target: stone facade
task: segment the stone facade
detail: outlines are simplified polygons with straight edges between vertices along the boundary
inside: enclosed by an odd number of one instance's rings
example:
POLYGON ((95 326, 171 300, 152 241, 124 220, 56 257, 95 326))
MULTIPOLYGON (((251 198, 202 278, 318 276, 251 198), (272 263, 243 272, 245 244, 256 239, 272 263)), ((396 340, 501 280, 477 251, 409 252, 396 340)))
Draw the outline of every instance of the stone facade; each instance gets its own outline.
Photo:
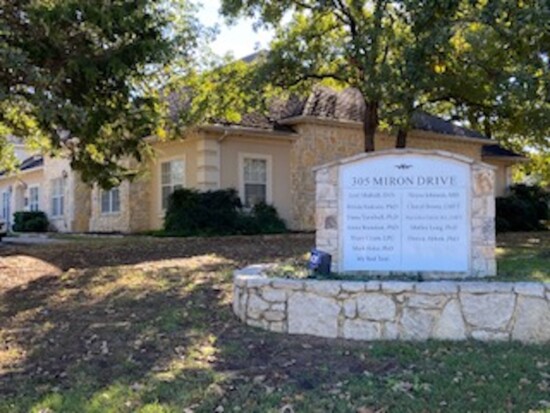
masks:
MULTIPOLYGON (((494 168, 489 165, 481 163, 463 156, 443 151, 426 151, 415 149, 390 150, 366 153, 343 159, 315 168, 316 193, 315 197, 316 209, 315 219, 316 223, 316 247, 332 255, 332 267, 335 272, 340 271, 342 260, 342 248, 339 231, 341 224, 340 204, 341 204, 339 188, 340 182, 340 166, 363 159, 373 158, 386 155, 401 155, 410 154, 431 156, 448 159, 468 164, 472 183, 469 198, 470 206, 469 210, 471 227, 470 232, 470 270, 464 273, 422 273, 424 278, 461 278, 495 276, 496 272, 495 247, 496 247, 495 230, 494 168)), ((392 275, 379 272, 375 275, 392 275)))
POLYGON ((358 340, 423 340, 432 339, 445 340, 518 341, 528 343, 550 343, 550 283, 522 282, 513 283, 495 282, 436 281, 426 282, 370 281, 369 282, 298 280, 265 277, 261 274, 265 267, 253 266, 236 272, 234 280, 233 311, 246 324, 276 332, 358 340))
MULTIPOLYGON (((312 119, 307 119, 302 122, 291 125, 298 131, 298 139, 293 143, 290 163, 291 177, 292 217, 291 228, 297 230, 315 230, 315 179, 311 169, 323 164, 354 155, 364 153, 364 136, 361 123, 348 121, 343 121, 312 119)), ((463 139, 422 131, 412 131, 408 136, 407 147, 427 150, 438 149, 465 156, 476 161, 481 161, 481 149, 484 142, 480 139, 463 139)), ((382 133, 376 135, 375 144, 376 150, 387 150, 395 147, 395 137, 382 133)))

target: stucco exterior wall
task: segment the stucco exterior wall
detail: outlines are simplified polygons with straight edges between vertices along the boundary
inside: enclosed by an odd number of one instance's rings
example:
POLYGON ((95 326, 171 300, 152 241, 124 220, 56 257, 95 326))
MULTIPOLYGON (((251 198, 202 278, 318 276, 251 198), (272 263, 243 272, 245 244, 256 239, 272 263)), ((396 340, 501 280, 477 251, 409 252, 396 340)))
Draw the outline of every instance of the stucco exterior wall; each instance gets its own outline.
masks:
POLYGON ((46 205, 45 211, 48 217, 52 229, 61 232, 69 232, 73 231, 73 223, 76 206, 74 192, 76 173, 70 167, 69 160, 61 157, 55 158, 45 157, 44 162, 44 179, 43 183, 46 205), (52 217, 52 205, 51 201, 52 187, 52 179, 61 178, 64 180, 64 211, 63 215, 52 217))
MULTIPOLYGON (((315 122, 313 123, 302 123, 294 126, 299 133, 299 138, 293 145, 290 159, 292 216, 291 223, 291 228, 297 230, 315 230, 315 183, 312 168, 319 165, 364 152, 364 141, 362 128, 360 124, 331 122, 315 122)), ((464 141, 428 132, 414 131, 408 135, 407 147, 411 148, 444 150, 466 156, 477 161, 481 160, 481 149, 482 143, 464 141)), ((376 150, 391 149, 395 147, 395 137, 381 133, 376 136, 375 144, 376 150)))
POLYGON ((230 136, 222 141, 220 145, 220 188, 234 188, 242 193, 242 179, 240 171, 240 158, 246 155, 258 155, 268 157, 271 168, 271 172, 268 177, 268 189, 271 193, 268 197, 268 201, 275 206, 282 219, 289 223, 292 216, 292 208, 290 192, 291 182, 290 168, 291 142, 287 140, 271 140, 260 138, 230 136))
POLYGON ((42 167, 38 169, 29 171, 24 171, 16 175, 3 177, 0 177, 0 198, 2 193, 6 192, 10 193, 9 209, 10 215, 8 218, 9 226, 13 225, 14 221, 13 215, 15 212, 28 210, 28 206, 25 205, 25 199, 29 199, 29 189, 35 186, 39 188, 39 210, 46 211, 47 205, 43 182, 43 172, 42 167))
MULTIPOLYGON (((159 229, 163 227, 164 213, 162 208, 161 185, 161 165, 163 162, 180 159, 184 160, 185 164, 185 179, 184 186, 188 188, 197 188, 197 136, 192 136, 180 141, 162 142, 158 142, 154 144, 154 158, 147 163, 148 179, 143 178, 142 186, 149 186, 149 197, 146 193, 140 197, 142 202, 147 200, 143 198, 149 198, 149 202, 144 205, 136 203, 139 200, 130 200, 132 211, 132 215, 137 218, 141 213, 137 211, 142 208, 148 208, 148 229, 159 229)), ((135 194, 140 185, 136 185, 131 193, 135 194)))
POLYGON ((508 161, 501 161, 497 159, 491 158, 487 158, 489 159, 484 159, 484 161, 496 167, 495 176, 495 196, 498 197, 507 196, 509 186, 512 184, 512 171, 511 166, 512 164, 508 161))

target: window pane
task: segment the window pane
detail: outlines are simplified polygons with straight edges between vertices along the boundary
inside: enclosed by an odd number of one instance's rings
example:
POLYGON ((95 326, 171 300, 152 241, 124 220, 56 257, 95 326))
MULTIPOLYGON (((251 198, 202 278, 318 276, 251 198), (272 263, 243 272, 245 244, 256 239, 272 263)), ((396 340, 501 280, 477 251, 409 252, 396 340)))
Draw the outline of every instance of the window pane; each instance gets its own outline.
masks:
POLYGON ((107 191, 101 190, 101 211, 102 213, 106 213, 110 212, 110 191, 107 191))
POLYGON ((59 215, 63 215, 64 213, 64 197, 63 195, 59 197, 59 215))
POLYGON ((244 158, 244 183, 252 183, 265 184, 267 181, 267 161, 264 159, 258 159, 244 158))
POLYGON ((266 184, 245 184, 245 206, 250 207, 255 205, 261 202, 266 202, 266 184))
POLYGON ((168 198, 172 191, 172 188, 169 186, 163 186, 162 189, 162 209, 166 209, 168 205, 168 198))
POLYGON ((112 205, 112 212, 119 212, 120 210, 120 193, 119 188, 115 188, 111 190, 112 202, 111 207, 112 205))
POLYGON ((170 162, 166 162, 161 164, 161 184, 163 185, 172 183, 171 182, 171 164, 170 162))
POLYGON ((177 161, 172 161, 172 178, 171 183, 174 184, 183 184, 184 182, 184 163, 181 159, 177 161))

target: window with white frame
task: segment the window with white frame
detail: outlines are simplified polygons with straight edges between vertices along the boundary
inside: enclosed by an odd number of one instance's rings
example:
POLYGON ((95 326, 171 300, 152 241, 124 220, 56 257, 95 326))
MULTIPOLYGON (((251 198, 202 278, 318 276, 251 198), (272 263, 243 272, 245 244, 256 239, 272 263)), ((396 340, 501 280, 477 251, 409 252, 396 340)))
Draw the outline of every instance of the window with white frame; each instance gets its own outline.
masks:
POLYGON ((52 217, 56 217, 64 215, 64 178, 57 178, 52 180, 51 181, 51 211, 52 217))
POLYGON ((39 187, 37 186, 31 186, 29 187, 28 200, 28 210, 31 211, 38 211, 40 207, 39 206, 39 187))
POLYGON ((161 206, 164 211, 168 206, 169 195, 177 189, 183 188, 185 181, 185 161, 181 159, 179 159, 161 163, 161 206))
POLYGON ((8 220, 9 216, 10 202, 10 195, 9 191, 5 191, 3 192, 2 193, 2 200, 1 211, 1 216, 4 220, 8 220))
POLYGON ((254 155, 242 155, 240 164, 241 184, 241 196, 243 204, 246 208, 250 208, 259 203, 270 203, 270 159, 268 156, 254 155))
POLYGON ((118 186, 109 190, 100 190, 101 213, 104 214, 116 213, 120 212, 120 191, 118 186))

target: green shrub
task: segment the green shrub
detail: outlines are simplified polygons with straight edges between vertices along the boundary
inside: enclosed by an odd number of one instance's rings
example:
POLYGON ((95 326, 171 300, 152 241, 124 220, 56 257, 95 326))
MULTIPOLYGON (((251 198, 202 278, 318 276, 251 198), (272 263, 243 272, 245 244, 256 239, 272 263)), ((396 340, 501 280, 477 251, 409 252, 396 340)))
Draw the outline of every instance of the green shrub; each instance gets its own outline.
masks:
POLYGON ((549 210, 548 203, 550 200, 550 195, 537 186, 515 185, 510 188, 510 196, 497 198, 496 201, 496 228, 497 232, 515 231, 526 231, 541 230, 545 228, 541 221, 549 219, 549 210))
POLYGON ((285 223, 279 217, 275 207, 264 204, 258 204, 250 211, 244 211, 236 189, 229 189, 201 192, 191 189, 178 189, 171 194, 169 200, 164 222, 164 234, 185 236, 198 235, 258 234, 263 233, 280 233, 286 231, 285 223))
POLYGON ((49 227, 49 222, 47 217, 45 213, 41 211, 20 211, 14 213, 14 221, 13 230, 17 232, 46 232, 49 227))
POLYGON ((283 220, 279 216, 277 211, 274 206, 263 203, 259 203, 254 206, 251 212, 251 215, 256 224, 258 228, 256 233, 282 233, 287 231, 286 226, 283 220))

